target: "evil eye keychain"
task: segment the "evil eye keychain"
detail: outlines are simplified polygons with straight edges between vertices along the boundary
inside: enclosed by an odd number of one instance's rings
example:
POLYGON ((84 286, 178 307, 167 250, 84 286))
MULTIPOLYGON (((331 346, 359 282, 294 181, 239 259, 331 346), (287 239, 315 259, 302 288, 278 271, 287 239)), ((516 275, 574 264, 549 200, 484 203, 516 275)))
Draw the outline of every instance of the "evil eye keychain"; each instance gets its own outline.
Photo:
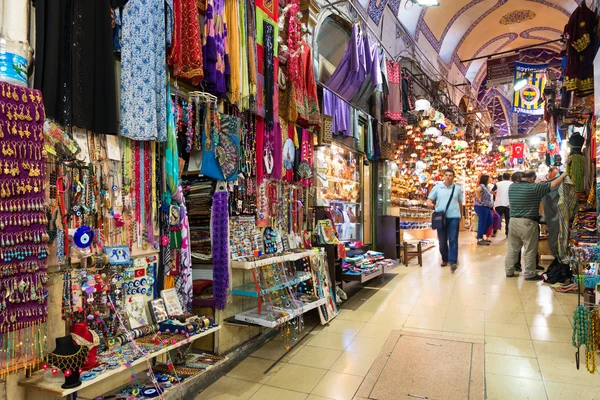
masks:
POLYGON ((89 247, 92 243, 95 235, 93 230, 87 226, 84 226, 77 228, 74 234, 73 239, 76 246, 83 249, 89 247))

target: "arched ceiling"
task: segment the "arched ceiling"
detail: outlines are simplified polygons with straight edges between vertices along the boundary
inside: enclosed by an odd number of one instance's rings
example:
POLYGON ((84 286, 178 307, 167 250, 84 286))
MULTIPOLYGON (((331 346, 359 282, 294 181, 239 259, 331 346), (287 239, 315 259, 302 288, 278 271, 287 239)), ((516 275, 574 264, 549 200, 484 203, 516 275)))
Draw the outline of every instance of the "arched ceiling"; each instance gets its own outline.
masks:
MULTIPOLYGON (((559 38, 570 15, 582 0, 440 0, 440 6, 425 8, 399 6, 398 17, 410 33, 419 41, 425 39, 439 55, 440 61, 449 69, 454 63, 467 79, 474 82, 485 65, 484 60, 465 63, 461 61, 475 57, 535 44, 559 38)), ((543 47, 555 51, 560 51, 559 44, 551 44, 543 47)))

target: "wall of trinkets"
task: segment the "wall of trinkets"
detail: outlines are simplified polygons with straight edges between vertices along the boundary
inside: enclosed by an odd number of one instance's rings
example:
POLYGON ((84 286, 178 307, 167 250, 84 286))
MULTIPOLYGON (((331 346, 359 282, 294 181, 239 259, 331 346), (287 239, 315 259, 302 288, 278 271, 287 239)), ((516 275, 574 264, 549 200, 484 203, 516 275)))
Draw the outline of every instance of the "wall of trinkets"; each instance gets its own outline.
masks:
MULTIPOLYGON (((600 228, 598 216, 599 207, 598 198, 598 167, 600 160, 597 144, 600 137, 598 126, 598 104, 600 104, 600 93, 596 90, 593 94, 580 98, 577 92, 573 93, 571 105, 584 105, 579 110, 584 112, 589 110, 590 114, 580 115, 576 112, 570 113, 568 121, 561 118, 561 122, 576 123, 570 127, 568 159, 574 157, 577 167, 572 191, 576 193, 573 207, 568 210, 573 222, 569 230, 561 229, 562 234, 568 237, 567 245, 558 247, 561 262, 570 266, 570 270, 564 270, 571 278, 569 284, 564 284, 560 290, 577 294, 577 304, 573 312, 573 335, 572 344, 576 349, 575 361, 577 369, 585 369, 590 373, 597 373, 597 352, 600 347, 600 272, 597 268, 600 264, 600 239, 597 232, 600 228), (590 174, 586 165, 593 168, 590 174), (573 136, 576 130, 579 136, 573 136), (582 185, 585 191, 580 193, 582 185), (588 159, 594 163, 587 164, 588 159)), ((600 67, 597 56, 593 63, 594 72, 600 67)))

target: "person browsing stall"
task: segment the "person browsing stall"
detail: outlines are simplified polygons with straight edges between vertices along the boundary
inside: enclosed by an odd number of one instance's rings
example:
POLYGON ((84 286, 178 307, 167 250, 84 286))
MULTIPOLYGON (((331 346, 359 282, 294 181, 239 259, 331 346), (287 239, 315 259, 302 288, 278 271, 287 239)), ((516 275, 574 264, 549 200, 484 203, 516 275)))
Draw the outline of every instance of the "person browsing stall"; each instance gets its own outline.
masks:
POLYGON ((484 174, 480 176, 478 187, 475 189, 474 209, 478 217, 477 244, 480 245, 489 246, 491 242, 485 238, 485 235, 493 224, 493 219, 492 212, 494 204, 492 193, 488 190, 489 179, 489 175, 484 174))
POLYGON ((509 188, 513 183, 511 180, 511 173, 505 172, 502 176, 502 180, 497 183, 496 187, 495 210, 497 211, 501 218, 504 217, 505 223, 505 233, 507 237, 508 235, 509 224, 510 218, 510 206, 508 192, 509 188))
POLYGON ((444 173, 443 178, 443 182, 436 185, 432 190, 428 197, 427 203, 428 207, 438 213, 443 213, 443 226, 437 230, 439 242, 439 250, 442 257, 442 262, 441 266, 444 267, 450 264, 452 272, 457 269, 458 253, 458 241, 460 222, 462 217, 463 197, 463 191, 460 185, 454 184, 455 176, 455 172, 448 168, 444 173))
POLYGON ((525 280, 542 280, 541 276, 536 273, 539 235, 539 223, 540 219, 539 208, 541 199, 552 190, 558 187, 566 177, 564 173, 554 180, 542 183, 534 183, 537 175, 534 170, 523 173, 521 180, 510 186, 509 191, 510 215, 510 223, 508 241, 508 249, 505 260, 505 269, 507 278, 515 276, 515 265, 518 261, 520 250, 524 246, 525 280))

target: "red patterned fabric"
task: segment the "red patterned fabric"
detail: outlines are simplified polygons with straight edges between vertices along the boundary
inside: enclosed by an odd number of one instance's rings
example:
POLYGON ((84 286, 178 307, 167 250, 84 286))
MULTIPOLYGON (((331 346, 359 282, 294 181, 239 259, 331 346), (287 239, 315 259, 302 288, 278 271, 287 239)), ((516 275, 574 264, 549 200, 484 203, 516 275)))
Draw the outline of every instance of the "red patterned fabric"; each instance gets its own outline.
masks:
POLYGON ((278 0, 256 0, 255 4, 257 8, 259 8, 263 11, 274 21, 278 21, 278 8, 279 4, 278 0))
POLYGON ((388 77, 389 93, 386 100, 386 108, 384 113, 384 117, 386 120, 398 122, 404 120, 402 113, 402 95, 401 72, 401 68, 400 63, 388 60, 386 60, 386 64, 388 77))
POLYGON ((173 6, 174 22, 173 40, 169 60, 169 64, 173 66, 175 77, 190 79, 195 86, 204 78, 203 69, 202 43, 200 33, 199 17, 196 2, 195 0, 174 0, 173 6))
POLYGON ((294 85, 298 115, 297 120, 298 125, 305 127, 320 127, 321 123, 321 119, 317 94, 317 89, 312 59, 312 53, 308 44, 303 43, 303 51, 300 57, 300 73, 301 79, 299 79, 300 85, 294 85))

